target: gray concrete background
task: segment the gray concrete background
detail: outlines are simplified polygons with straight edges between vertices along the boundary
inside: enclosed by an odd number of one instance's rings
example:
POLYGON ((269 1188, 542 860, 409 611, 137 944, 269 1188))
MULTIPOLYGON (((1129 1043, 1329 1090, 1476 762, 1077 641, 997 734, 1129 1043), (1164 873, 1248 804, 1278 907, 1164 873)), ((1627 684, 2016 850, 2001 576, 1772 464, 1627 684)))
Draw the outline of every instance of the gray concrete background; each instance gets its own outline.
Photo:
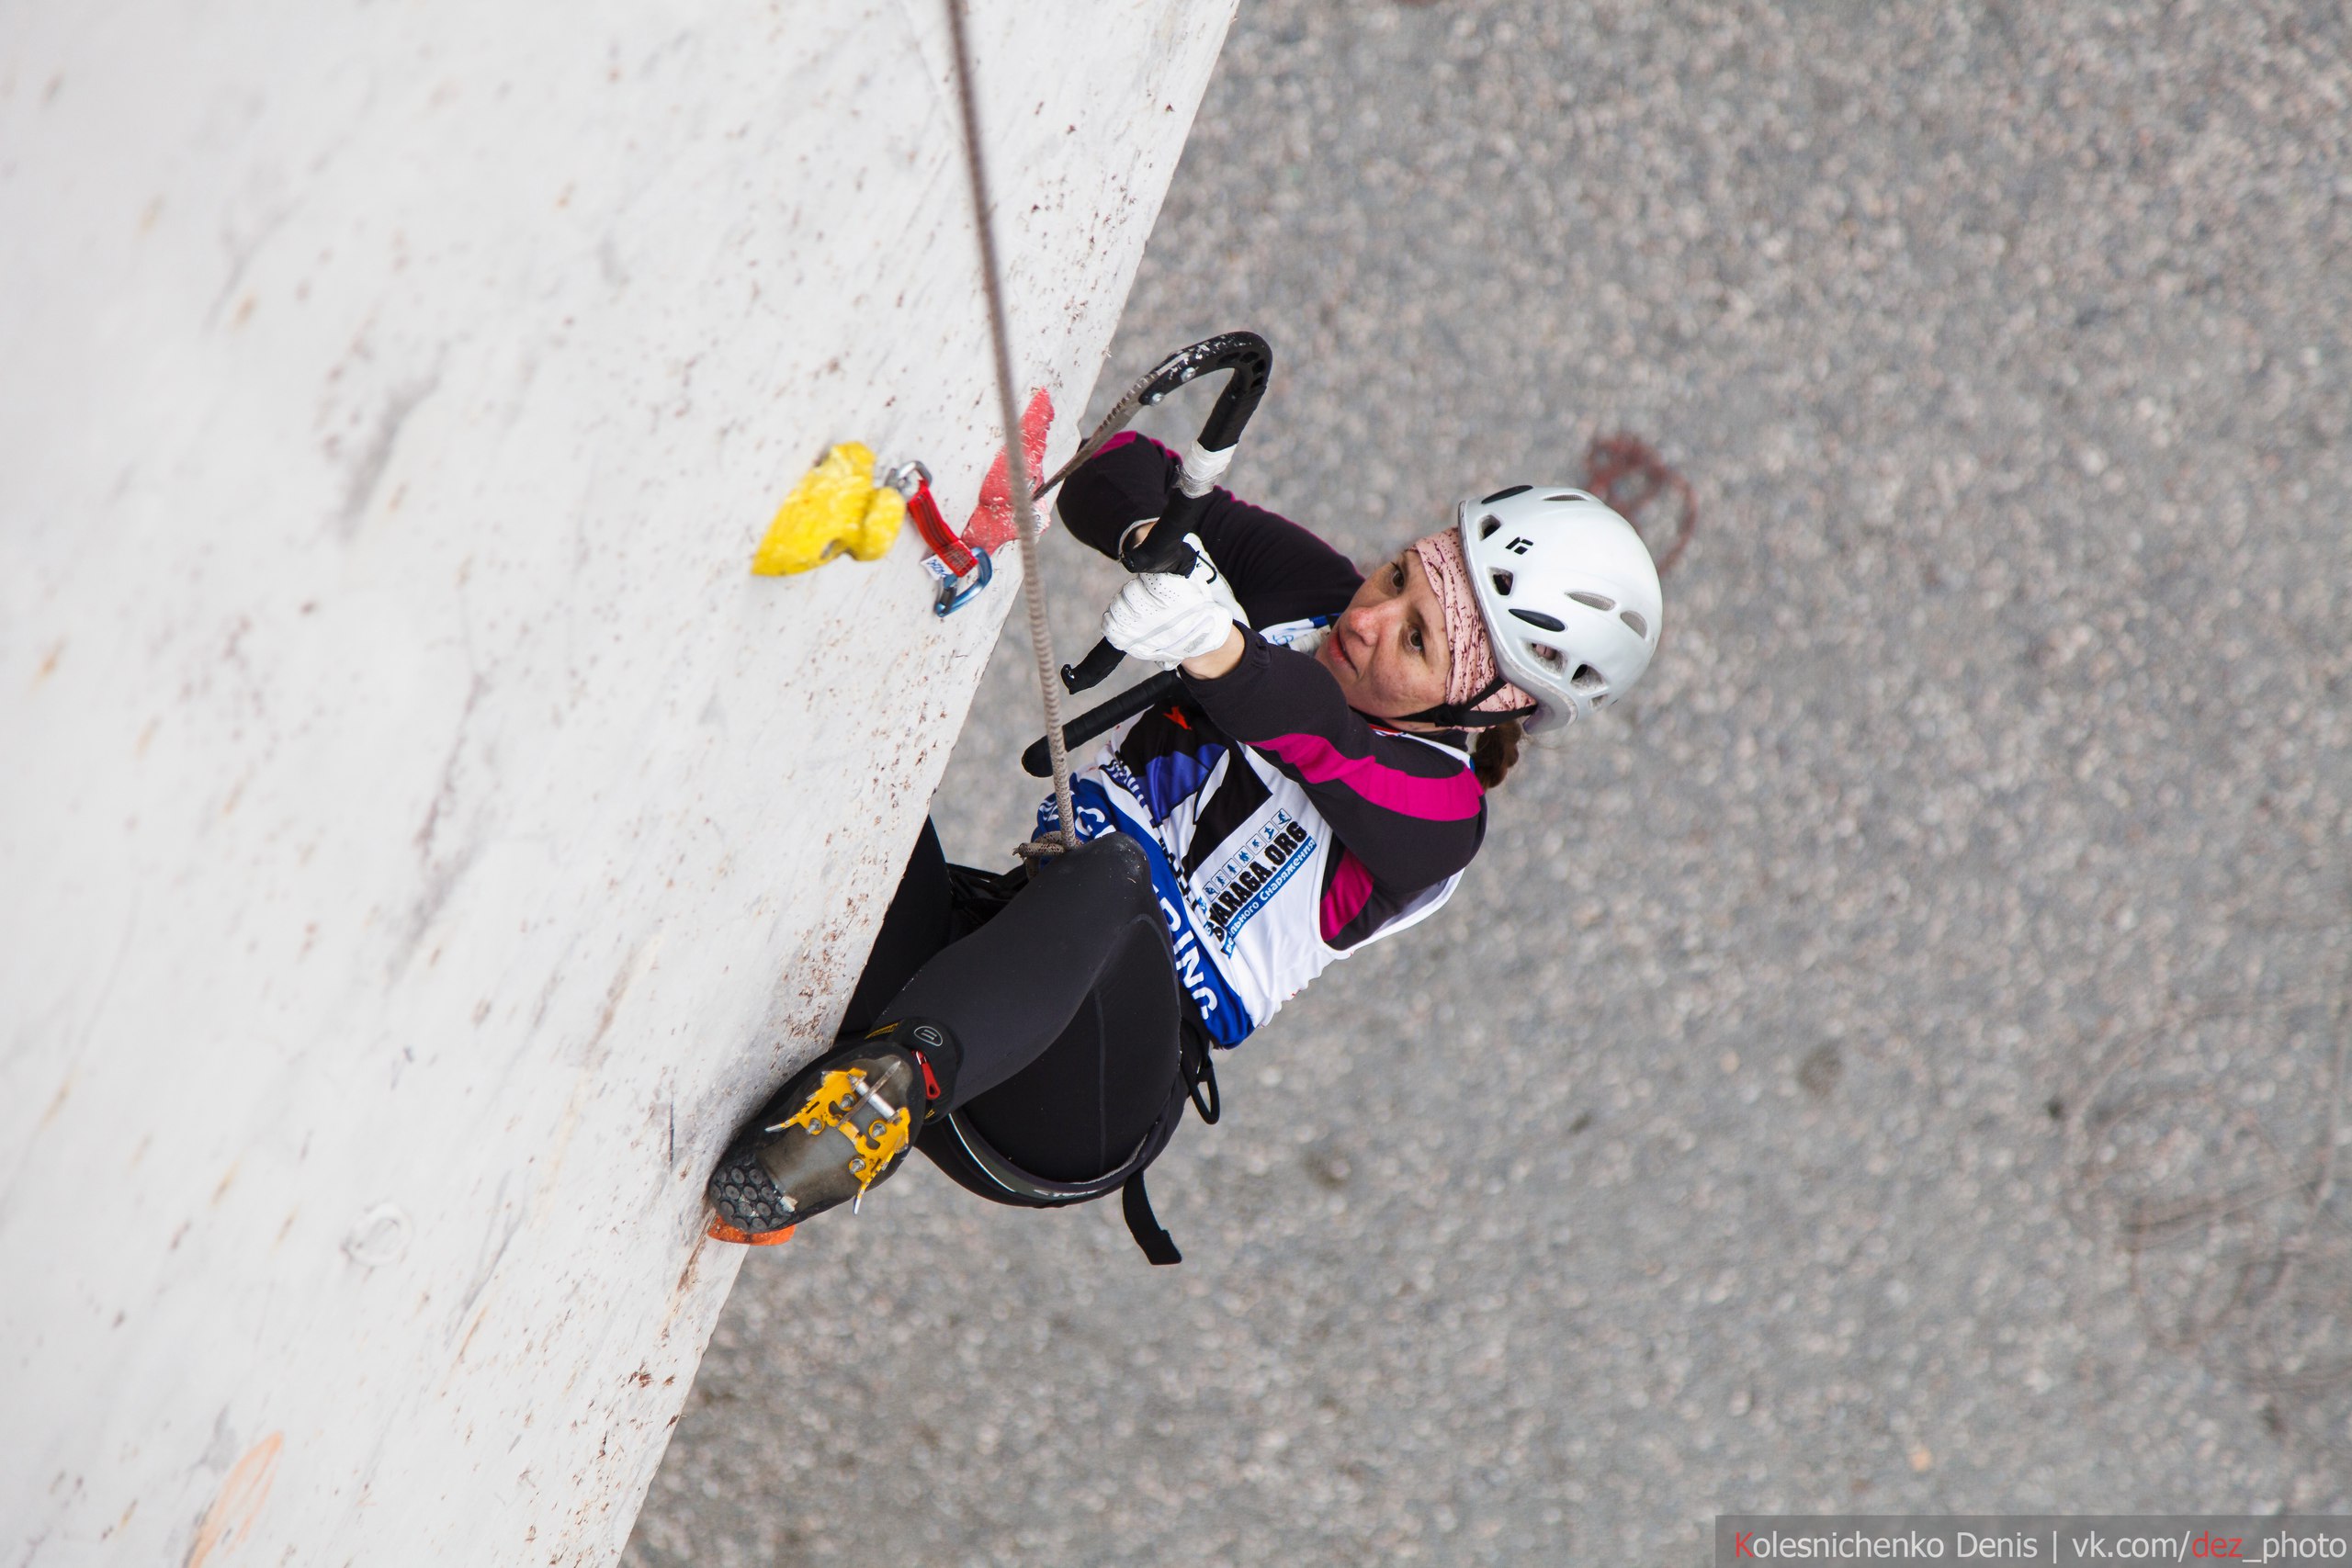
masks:
MULTIPOLYGON (((1662 660, 1624 707, 1534 753, 1497 799, 1487 850, 1442 917, 1337 969, 1226 1062, 1227 1121, 1184 1132, 1153 1179, 1184 1266, 1146 1268, 1110 1206, 1051 1216, 984 1206, 924 1168, 745 1268, 628 1553, 632 1564, 1699 1562, 1716 1510, 2352 1508, 2352 1234, 2333 1168, 2352 929, 2347 306, 2352 306, 2352 46, 2339 5, 1340 4, 1251 0, 1235 29, 1137 285, 1097 403, 1170 346, 1242 324, 1274 341, 1278 374, 1232 481, 1369 558, 1437 522, 1458 492, 1576 471, 1592 433, 1624 427, 1654 439, 1699 487, 1702 533, 1673 580, 1662 660)), ((1007 638, 939 804, 951 853, 1002 864, 1035 796, 1012 758, 1038 728, 1023 647, 1007 638)), ((1051 542, 1065 658, 1116 577, 1051 542)))

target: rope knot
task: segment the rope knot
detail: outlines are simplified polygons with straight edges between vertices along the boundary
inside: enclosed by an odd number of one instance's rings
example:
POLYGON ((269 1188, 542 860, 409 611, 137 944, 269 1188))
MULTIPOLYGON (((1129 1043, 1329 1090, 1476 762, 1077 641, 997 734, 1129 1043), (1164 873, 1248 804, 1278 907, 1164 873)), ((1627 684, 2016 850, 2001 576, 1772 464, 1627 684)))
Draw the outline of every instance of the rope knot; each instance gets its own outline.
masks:
POLYGON ((1076 846, 1060 832, 1045 833, 1016 846, 1013 852, 1034 872, 1036 863, 1068 852, 1076 846))

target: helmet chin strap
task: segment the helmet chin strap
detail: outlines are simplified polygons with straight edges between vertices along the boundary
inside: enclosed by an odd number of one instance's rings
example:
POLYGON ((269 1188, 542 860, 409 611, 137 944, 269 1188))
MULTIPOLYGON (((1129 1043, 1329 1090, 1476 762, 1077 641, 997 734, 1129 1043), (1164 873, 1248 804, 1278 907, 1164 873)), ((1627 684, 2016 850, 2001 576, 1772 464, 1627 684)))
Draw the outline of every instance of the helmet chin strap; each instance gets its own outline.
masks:
POLYGON ((1406 721, 1433 723, 1448 728, 1475 729, 1494 727, 1532 716, 1539 710, 1533 705, 1516 709, 1489 712, 1478 712, 1476 706, 1508 683, 1508 678, 1498 671, 1481 690, 1461 703, 1437 705, 1399 717, 1406 721))

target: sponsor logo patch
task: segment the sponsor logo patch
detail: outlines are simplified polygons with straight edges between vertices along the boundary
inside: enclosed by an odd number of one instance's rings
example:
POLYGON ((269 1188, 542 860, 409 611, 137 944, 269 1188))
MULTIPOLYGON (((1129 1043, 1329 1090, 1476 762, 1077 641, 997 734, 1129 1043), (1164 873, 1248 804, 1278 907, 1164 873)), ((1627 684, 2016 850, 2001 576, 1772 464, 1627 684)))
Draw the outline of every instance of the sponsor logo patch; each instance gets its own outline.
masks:
POLYGON ((1204 931, 1227 955, 1232 953, 1243 928, 1308 858, 1316 840, 1304 825, 1285 810, 1277 810, 1274 817, 1240 846, 1215 873, 1198 881, 1194 910, 1204 931))

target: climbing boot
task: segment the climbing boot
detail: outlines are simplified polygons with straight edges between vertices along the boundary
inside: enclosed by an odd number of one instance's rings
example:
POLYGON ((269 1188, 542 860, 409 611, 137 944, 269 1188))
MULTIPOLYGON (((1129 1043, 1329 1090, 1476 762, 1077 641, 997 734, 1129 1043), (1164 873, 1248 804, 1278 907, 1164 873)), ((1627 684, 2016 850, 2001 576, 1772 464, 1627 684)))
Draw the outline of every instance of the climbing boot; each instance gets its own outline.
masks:
POLYGON ((949 1108, 961 1048, 944 1025, 910 1018, 883 1027, 804 1068, 738 1134, 709 1179, 707 1194, 718 1213, 707 1233, 718 1240, 768 1246, 786 1240, 797 1224, 846 1201, 856 1211, 867 1190, 897 1170, 910 1151, 922 1123, 949 1108))

